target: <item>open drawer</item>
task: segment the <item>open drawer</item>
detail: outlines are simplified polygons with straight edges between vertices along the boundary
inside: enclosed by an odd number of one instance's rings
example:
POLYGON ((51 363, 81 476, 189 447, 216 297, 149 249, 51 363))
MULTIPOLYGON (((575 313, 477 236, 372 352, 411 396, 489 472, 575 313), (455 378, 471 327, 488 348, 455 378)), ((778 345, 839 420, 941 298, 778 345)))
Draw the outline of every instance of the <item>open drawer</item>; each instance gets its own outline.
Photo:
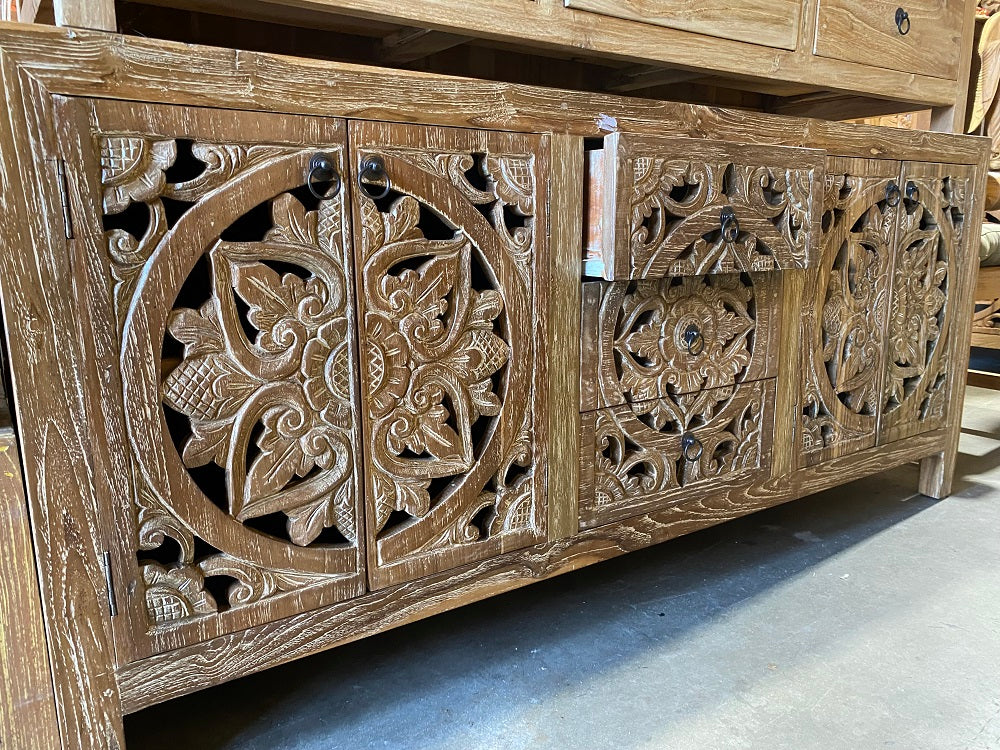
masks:
POLYGON ((691 139, 615 133, 604 138, 602 147, 587 152, 585 200, 586 208, 584 275, 613 280, 809 268, 816 260, 824 168, 824 152, 812 149, 762 146, 691 139))

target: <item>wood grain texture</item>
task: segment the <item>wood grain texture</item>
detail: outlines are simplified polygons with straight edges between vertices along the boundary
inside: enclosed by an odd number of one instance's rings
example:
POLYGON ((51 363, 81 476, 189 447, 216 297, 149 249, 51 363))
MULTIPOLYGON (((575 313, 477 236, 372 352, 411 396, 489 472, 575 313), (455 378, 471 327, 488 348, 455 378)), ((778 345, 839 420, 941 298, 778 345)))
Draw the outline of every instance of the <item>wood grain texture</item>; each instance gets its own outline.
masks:
POLYGON ((547 469, 548 539, 554 541, 572 535, 578 528, 578 499, 579 472, 578 453, 580 382, 578 369, 573 364, 581 361, 581 292, 579 268, 582 256, 583 218, 583 176, 584 162, 583 139, 574 136, 552 135, 551 140, 551 162, 549 220, 550 232, 549 306, 548 321, 549 380, 548 403, 549 461, 547 469))
POLYGON ((793 50, 797 47, 802 4, 801 0, 748 0, 729 7, 705 0, 693 2, 682 0, 566 0, 566 6, 618 18, 743 42, 793 50))
MULTIPOLYGON (((892 0, 820 0, 814 52, 820 56, 952 80, 957 80, 963 63, 961 56, 964 50, 962 35, 965 24, 966 0, 908 0, 904 4, 892 0), (909 31, 904 35, 897 26, 896 13, 901 5, 908 15, 909 31)), ((902 29, 907 29, 905 20, 902 29)))
POLYGON ((799 384, 802 376, 801 352, 803 345, 801 330, 801 319, 805 309, 803 293, 807 280, 817 273, 816 269, 787 271, 780 274, 781 284, 776 324, 777 330, 770 333, 777 343, 775 414, 771 472, 774 479, 791 474, 798 466, 798 436, 800 428, 801 396, 799 384))
POLYGON ((116 20, 114 0, 52 0, 56 25, 107 31, 116 31, 116 20))
POLYGON ((4 54, 0 58, 2 94, 8 115, 0 119, 0 170, 5 188, 0 196, 2 236, 14 251, 2 253, 0 280, 13 383, 35 548, 39 561, 39 583, 45 617, 60 734, 64 748, 96 748, 117 750, 124 746, 118 691, 113 669, 114 655, 108 620, 108 592, 101 562, 109 535, 98 516, 91 428, 98 421, 84 408, 86 387, 83 381, 79 313, 82 303, 61 216, 51 98, 26 71, 4 54))
POLYGON ((45 631, 30 532, 27 502, 25 495, 16 437, 11 427, 0 427, 0 536, 4 541, 0 551, 0 691, 0 747, 10 750, 29 750, 33 748, 50 748, 54 750, 61 747, 45 631))
POLYGON ((938 430, 883 449, 865 451, 798 472, 794 483, 779 487, 767 480, 749 489, 744 486, 730 493, 720 493, 580 533, 573 537, 518 551, 418 581, 371 593, 359 599, 225 637, 127 665, 118 672, 125 712, 130 713, 159 702, 366 637, 426 617, 657 543, 912 461, 938 450, 946 433, 938 430))
POLYGON ((833 155, 878 157, 976 164, 986 148, 979 139, 953 139, 938 133, 852 126, 827 121, 799 119, 691 105, 565 91, 435 75, 178 44, 79 31, 72 34, 45 26, 0 25, 0 47, 49 92, 75 96, 93 95, 197 106, 216 106, 222 100, 228 107, 302 114, 381 119, 389 121, 519 130, 564 132, 586 136, 603 135, 611 117, 617 130, 747 143, 825 149, 833 155), (182 78, 171 72, 184 69, 182 78))
POLYGON ((968 132, 970 112, 969 106, 975 93, 975 80, 972 75, 973 65, 979 35, 976 30, 978 3, 974 0, 965 0, 962 13, 964 22, 961 33, 961 50, 959 54, 960 65, 956 83, 955 105, 934 107, 931 112, 931 121, 927 129, 943 132, 960 133, 968 132))

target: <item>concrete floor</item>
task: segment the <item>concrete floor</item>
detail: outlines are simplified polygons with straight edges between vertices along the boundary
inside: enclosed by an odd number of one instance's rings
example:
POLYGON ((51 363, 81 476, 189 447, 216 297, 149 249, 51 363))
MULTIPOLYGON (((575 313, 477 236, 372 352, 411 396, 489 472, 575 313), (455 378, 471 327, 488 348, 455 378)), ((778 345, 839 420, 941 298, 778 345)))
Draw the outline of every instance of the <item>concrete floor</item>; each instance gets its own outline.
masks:
POLYGON ((126 720, 130 750, 306 750, 525 748, 536 750, 577 748, 703 750, 730 748, 857 750, 899 748, 906 750, 1000 748, 1000 393, 969 389, 955 495, 940 504, 915 494, 917 468, 909 466, 708 530, 142 712, 126 720))

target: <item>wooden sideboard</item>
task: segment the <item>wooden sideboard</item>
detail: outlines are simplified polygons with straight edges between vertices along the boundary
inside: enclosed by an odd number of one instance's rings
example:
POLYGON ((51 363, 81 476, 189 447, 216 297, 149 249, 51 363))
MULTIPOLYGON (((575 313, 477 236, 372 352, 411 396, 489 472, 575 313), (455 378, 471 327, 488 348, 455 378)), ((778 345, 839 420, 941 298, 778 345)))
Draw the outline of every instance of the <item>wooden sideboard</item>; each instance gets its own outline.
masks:
POLYGON ((2 25, 0 67, 7 113, 0 118, 0 282, 12 401, 5 451, 19 447, 25 487, 13 480, 0 495, 14 544, 0 554, 0 618, 18 698, 0 704, 4 746, 72 748, 122 748, 125 713, 911 461, 921 461, 920 492, 942 498, 950 492, 958 437, 977 252, 970 218, 981 214, 987 140, 441 76, 38 26, 2 25), (37 680, 38 663, 47 663, 52 680, 37 680))

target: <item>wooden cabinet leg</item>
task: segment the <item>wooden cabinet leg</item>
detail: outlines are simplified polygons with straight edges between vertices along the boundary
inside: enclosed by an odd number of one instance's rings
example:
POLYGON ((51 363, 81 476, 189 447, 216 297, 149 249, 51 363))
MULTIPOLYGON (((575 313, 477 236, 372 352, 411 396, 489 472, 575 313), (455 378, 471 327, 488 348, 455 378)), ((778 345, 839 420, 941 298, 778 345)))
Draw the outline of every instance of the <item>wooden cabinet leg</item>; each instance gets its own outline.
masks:
POLYGON ((956 451, 943 451, 922 459, 920 463, 919 492, 924 495, 937 499, 942 499, 951 494, 956 457, 956 451))

